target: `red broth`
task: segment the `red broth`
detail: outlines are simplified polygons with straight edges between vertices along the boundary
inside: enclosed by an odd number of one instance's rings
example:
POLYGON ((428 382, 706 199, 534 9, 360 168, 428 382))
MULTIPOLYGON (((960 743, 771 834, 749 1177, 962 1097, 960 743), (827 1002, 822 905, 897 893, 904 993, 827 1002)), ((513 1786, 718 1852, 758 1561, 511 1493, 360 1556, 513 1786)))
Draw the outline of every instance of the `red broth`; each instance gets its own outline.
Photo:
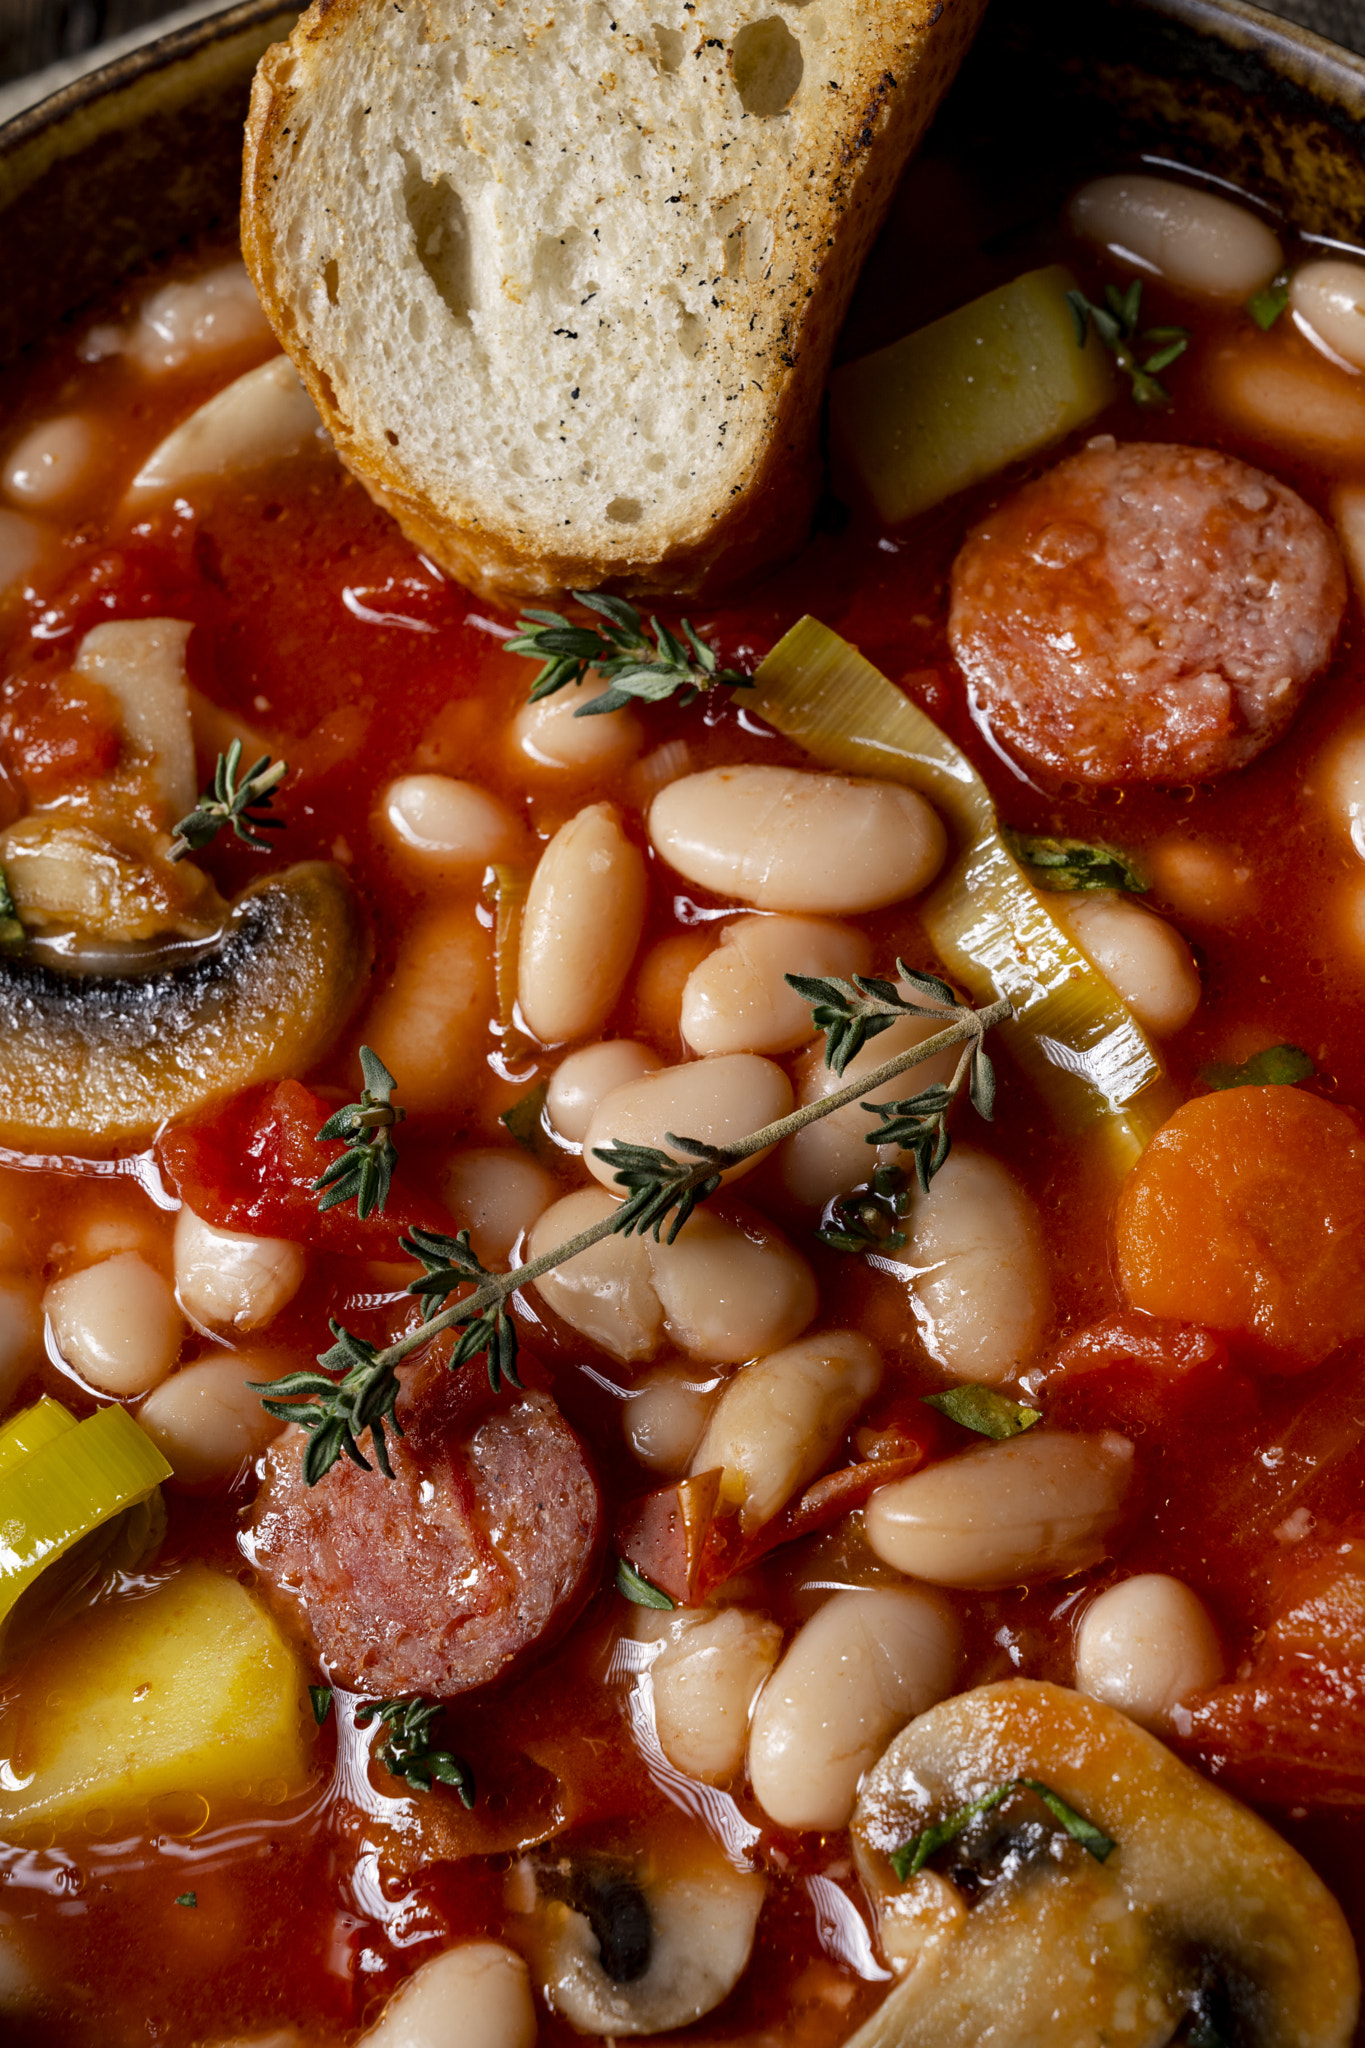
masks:
MULTIPOLYGON (((317 2044, 353 2038, 414 1967, 452 1942, 480 1933, 517 1941, 506 1876, 521 1848, 558 1837, 611 1844, 699 1820, 754 1857, 771 1882, 751 1965, 726 2003, 674 2039, 833 2048, 872 2011, 887 1984, 845 1838, 776 1829, 749 1796, 686 1784, 632 1735, 632 1674, 613 1653, 625 1610, 605 1584, 564 1644, 510 1688, 452 1704, 446 1723, 481 1787, 471 1816, 445 1792, 405 1800, 364 1770, 365 1739, 344 1700, 317 1737, 314 1788, 292 1801, 267 1784, 181 1832, 40 1834, 0 1850, 0 1909, 26 1932, 45 1995, 41 2016, 7 2023, 16 2048, 214 2041, 288 2022, 317 2044)), ((479 780, 546 837, 584 804, 610 795, 638 840, 647 779, 515 772, 501 738, 533 671, 501 648, 509 621, 444 580, 322 452, 128 523, 116 497, 141 458, 195 404, 270 352, 259 345, 157 385, 119 356, 83 361, 85 320, 8 381, 11 429, 75 406, 98 422, 108 463, 43 584, 4 619, 0 801, 47 759, 58 777, 100 757, 99 710, 53 713, 50 692, 83 632, 104 619, 162 615, 192 621, 191 678, 202 697, 290 762, 278 858, 338 860, 368 907, 382 985, 425 894, 372 827, 377 795, 395 774, 426 769, 479 780)), ((1153 896, 1196 948, 1205 995, 1193 1022, 1165 1048, 1181 1092, 1197 1091, 1201 1069, 1289 1041, 1309 1053, 1316 1093, 1365 1109, 1365 1047, 1358 1027, 1365 912, 1348 936, 1360 861, 1304 787, 1332 735, 1365 712, 1358 610, 1287 737, 1242 774, 1185 791, 1042 792, 1010 769, 973 726, 945 636, 947 574, 963 531, 1019 477, 1005 476, 896 534, 833 512, 792 563, 742 599, 693 610, 726 659, 749 668, 803 610, 852 639, 968 750, 1015 828, 1118 842, 1151 865, 1153 896), (1204 880, 1179 865, 1189 847, 1208 850, 1204 880)), ((953 1594, 969 1645, 962 1686, 1016 1674, 1070 1681, 1074 1615, 1087 1590, 1138 1571, 1172 1571, 1208 1601, 1235 1671, 1252 1653, 1297 1548, 1359 1535, 1365 1359, 1355 1347, 1302 1377, 1279 1380, 1248 1369, 1234 1356, 1174 1401, 1138 1367, 1117 1368, 1056 1397, 1062 1423, 1122 1429, 1138 1445, 1139 1496, 1106 1563, 1082 1578, 990 1594, 953 1594), (1298 1421, 1323 1469, 1304 1496, 1309 1523, 1286 1528, 1276 1450, 1298 1421)), ((174 1197, 145 1155, 57 1162, 5 1155, 0 1164, 0 1222, 17 1230, 44 1281, 129 1247, 169 1274, 174 1197)), ((983 1142, 1028 1186, 1046 1222, 1056 1308, 1050 1350, 1120 1306, 1111 1266, 1110 1219, 1082 1150, 1061 1138, 1020 1077, 1003 1072, 999 1120, 983 1142)), ((1148 317, 1182 319, 1194 332, 1188 355, 1169 372, 1171 410, 1144 414, 1125 398, 1092 431, 1214 445, 1271 469, 1322 510, 1351 466, 1315 467, 1233 430, 1221 405, 1228 361, 1247 349, 1304 361, 1313 352, 1286 320, 1264 337, 1245 318, 1149 291, 1148 317)), ((391 1227, 370 1223, 360 1248, 317 1253, 304 1288, 266 1333, 271 1350, 302 1366, 324 1345, 328 1315, 377 1340, 412 1321, 391 1227)), ((886 1353, 888 1380, 862 1424, 894 1426, 940 1383, 895 1276, 802 1238, 829 1322, 857 1322, 886 1353)), ((1365 1776, 1336 1723, 1323 1731, 1329 1769, 1310 1789, 1281 1785, 1263 1808, 1329 1881, 1362 1936, 1365 1776)), ((594 1451, 610 1505, 655 1484, 624 1448, 616 1391, 630 1376, 532 1303, 522 1308, 523 1342, 594 1451)), ((458 1144, 506 1143, 500 1117, 548 1067, 493 1026, 475 1086, 398 1134, 405 1185, 435 1203, 440 1159, 458 1144)), ((680 949, 634 984, 608 1027, 677 1060, 676 961, 698 958, 723 904, 654 866, 645 946, 680 949)), ((752 1570, 752 1601, 791 1625, 866 1565, 854 1522, 789 1545, 752 1570)), ((155 1565, 108 1597, 131 1599, 182 1558, 205 1557, 250 1579, 236 1536, 256 1481, 248 1469, 229 1490, 169 1490, 170 1532, 155 1565)), ((642 756, 684 740, 691 767, 802 758, 747 715, 739 695, 710 706, 649 708, 642 756)), ((1062 249, 1093 292, 1112 274, 1045 228, 1009 258, 974 257, 971 292, 1062 249)), ((879 969, 936 965, 910 906, 866 918, 879 969)), ((353 1094, 363 1006, 309 1085, 353 1094)), ((84 1415, 96 1402, 53 1354, 19 1399, 47 1390, 84 1415)), ((227 895, 265 865, 223 837, 204 860, 227 895)), ((910 285, 889 332, 942 310, 910 285)), ((540 2018, 546 2048, 582 2038, 557 2017, 540 2018)), ((23 1664, 0 1679, 0 1705, 22 1695, 23 1664)), ((1193 1757, 1240 1784, 1237 1756, 1193 1757)), ((223 251, 203 248, 172 267, 188 275, 223 251)), ((742 1192, 762 1208, 770 1193, 759 1174, 742 1192)), ((219 742, 204 719, 206 774, 219 742)), ((945 1423, 936 1450, 966 1445, 945 1423)))

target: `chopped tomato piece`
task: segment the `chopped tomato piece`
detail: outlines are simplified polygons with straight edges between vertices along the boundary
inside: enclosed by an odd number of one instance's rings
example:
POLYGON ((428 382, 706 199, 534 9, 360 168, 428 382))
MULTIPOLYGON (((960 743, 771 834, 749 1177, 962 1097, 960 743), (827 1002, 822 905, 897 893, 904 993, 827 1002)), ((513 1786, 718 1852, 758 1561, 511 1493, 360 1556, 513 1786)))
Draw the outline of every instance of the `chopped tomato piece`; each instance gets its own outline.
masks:
POLYGON ((29 803, 42 803, 68 792, 72 784, 108 775, 119 761, 122 743, 118 710, 107 692, 66 674, 59 678, 17 678, 6 686, 0 714, 0 764, 11 779, 21 785, 29 803))
POLYGON ((1267 1086, 1229 1089, 1189 1101, 1159 1130, 1123 1186, 1116 1216, 1120 1282, 1131 1305, 1157 1317, 1172 1318, 1238 1336, 1271 1368, 1292 1373, 1319 1364, 1342 1344, 1365 1334, 1365 1134, 1355 1116, 1295 1087, 1267 1086))
POLYGON ((1185 1703, 1176 1726, 1207 1766, 1253 1796, 1332 1805, 1365 1806, 1365 1542, 1357 1538, 1314 1546, 1312 1555, 1296 1563, 1284 1583, 1272 1617, 1243 1676, 1185 1703))
POLYGON ((360 1221, 351 1202, 320 1212, 315 1182, 341 1155, 338 1144, 319 1144, 315 1135, 335 1107, 294 1079, 247 1091, 203 1114, 167 1128, 157 1143, 157 1164, 173 1189, 199 1217, 219 1228, 282 1238, 320 1250, 361 1257, 394 1256, 398 1233, 414 1225, 451 1232, 451 1217, 410 1177, 396 1175, 385 1210, 360 1221))

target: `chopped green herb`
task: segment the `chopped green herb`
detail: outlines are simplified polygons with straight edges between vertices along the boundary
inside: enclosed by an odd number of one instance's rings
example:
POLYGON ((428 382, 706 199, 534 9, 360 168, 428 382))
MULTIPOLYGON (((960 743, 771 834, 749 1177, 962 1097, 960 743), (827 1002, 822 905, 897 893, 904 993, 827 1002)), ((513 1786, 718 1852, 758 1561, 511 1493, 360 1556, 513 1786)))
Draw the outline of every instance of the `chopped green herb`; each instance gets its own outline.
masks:
POLYGON ((620 1559, 617 1564, 615 1579, 618 1590, 632 1603, 649 1609, 673 1610, 677 1604, 671 1597, 649 1581, 624 1559, 620 1559))
POLYGON ((502 1114, 499 1120, 514 1140, 536 1159, 542 1161, 558 1155, 557 1149, 547 1137, 543 1119, 548 1092, 548 1079, 541 1079, 502 1114))
POLYGON ((242 749, 241 739, 234 739, 225 755, 219 754, 211 789, 202 793, 193 811, 175 826, 175 837, 167 854, 172 863, 208 845, 224 825, 230 824, 236 836, 255 851, 269 852, 271 843, 260 834, 283 829, 284 820, 258 815, 270 807, 275 790, 288 772, 287 762, 272 763, 269 755, 263 755, 239 778, 242 749))
POLYGON ((197 1894, 193 1891, 188 1891, 177 1896, 174 1902, 177 1906, 188 1908, 197 1908, 197 1894))
POLYGON ((1046 1784, 1026 1779, 1013 1779, 1000 1786, 941 1821, 925 1829, 892 1853, 889 1859, 897 1876, 903 1882, 917 1874, 931 1857, 961 1835, 974 1819, 998 1807, 1016 1791, 1027 1790, 1038 1797, 1070 1836, 1096 1860, 1103 1863, 1117 1846, 1104 1832, 1070 1806, 1046 1784))
POLYGON ((310 1686, 308 1689, 315 1722, 320 1727, 325 1723, 333 1703, 333 1690, 328 1686, 310 1686))
POLYGON ((3 868, 0 868, 0 954, 12 955, 22 950, 26 940, 25 930, 18 918, 16 906, 13 900, 3 868))
POLYGON ((1136 277, 1122 293, 1115 285, 1106 285, 1104 305, 1092 304, 1078 291, 1067 291, 1066 298, 1074 320, 1078 346, 1084 347, 1091 323, 1109 351, 1121 370, 1131 378, 1134 399, 1146 407, 1168 405, 1170 396, 1158 379, 1160 372, 1176 361, 1189 345, 1189 330, 1181 327, 1158 327, 1139 331, 1142 284, 1136 277), (1139 361, 1137 350, 1152 347, 1145 361, 1139 361))
POLYGON ((700 639, 689 621, 682 620, 681 639, 653 617, 649 623, 655 639, 650 641, 639 612, 625 600, 595 592, 573 591, 573 598, 608 621, 604 629, 579 626, 556 612, 531 609, 518 621, 518 633, 505 643, 506 651, 542 661, 543 665, 531 689, 530 702, 536 702, 571 684, 580 684, 593 669, 609 687, 577 708, 575 717, 611 712, 635 700, 657 702, 678 694, 683 705, 718 688, 751 689, 753 680, 740 672, 721 668, 715 650, 700 639))
POLYGON ((454 1787, 466 1808, 474 1807, 476 1795, 474 1776, 468 1764, 451 1753, 437 1750, 432 1746, 431 1722, 444 1711, 442 1702, 424 1702, 420 1694, 401 1698, 367 1702, 356 1711, 356 1723, 364 1728, 377 1717, 389 1734, 377 1752, 378 1759, 392 1775, 405 1781, 413 1791, 430 1791, 435 1781, 454 1787))
POLYGON ((1029 879, 1042 889, 1057 892, 1096 890, 1119 890, 1142 895, 1150 887, 1130 858, 1118 848, 1102 843, 1022 834, 1005 827, 1002 833, 1015 857, 1030 872, 1029 879))
POLYGON ((312 1185, 319 1194, 318 1208, 321 1212, 354 1198, 359 1219, 363 1221, 374 1211, 384 1212, 397 1156, 390 1132, 407 1114, 390 1100, 397 1082, 370 1047, 362 1045, 359 1053, 363 1082, 360 1100, 337 1110, 316 1133, 318 1142, 343 1142, 346 1151, 312 1185))
POLYGON ((1214 1090, 1245 1086, 1291 1085, 1311 1077, 1315 1070, 1314 1062, 1302 1049, 1291 1044, 1281 1044, 1266 1049, 1237 1065, 1214 1063, 1200 1070, 1199 1078, 1214 1090))
POLYGON ((1282 271, 1266 286, 1245 301, 1245 309, 1255 323, 1265 332, 1274 326, 1289 305, 1289 276, 1287 271, 1282 271))
POLYGON ((1027 1431, 1042 1420, 1041 1410, 1014 1402, 985 1386, 965 1384, 937 1394, 922 1397, 926 1403, 963 1427, 997 1441, 1006 1440, 1027 1431))

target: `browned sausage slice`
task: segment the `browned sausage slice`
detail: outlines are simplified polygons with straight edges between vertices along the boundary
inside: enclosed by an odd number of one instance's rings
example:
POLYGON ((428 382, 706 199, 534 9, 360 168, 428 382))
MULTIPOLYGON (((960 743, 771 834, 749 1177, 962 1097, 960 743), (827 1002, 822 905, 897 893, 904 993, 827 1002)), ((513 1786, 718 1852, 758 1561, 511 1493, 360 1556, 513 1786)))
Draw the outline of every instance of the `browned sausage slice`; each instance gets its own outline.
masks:
POLYGON ((559 1635, 581 1608, 595 1586, 602 1535, 601 1501, 583 1446, 547 1394, 525 1393, 440 1431, 419 1426, 391 1447, 392 1481, 341 1460, 310 1490, 301 1477, 302 1431, 290 1429, 272 1445, 245 1546, 286 1615, 337 1683, 374 1696, 452 1696, 489 1684, 559 1635))
POLYGON ((1284 730, 1331 650, 1345 606, 1346 578, 1334 537, 1315 511, 1277 479, 1217 452, 1171 444, 1117 444, 1106 435, 1012 495, 969 535, 954 564, 949 632, 954 652, 992 734, 1028 764, 1054 776, 1091 784, 1190 783, 1245 765, 1284 730))

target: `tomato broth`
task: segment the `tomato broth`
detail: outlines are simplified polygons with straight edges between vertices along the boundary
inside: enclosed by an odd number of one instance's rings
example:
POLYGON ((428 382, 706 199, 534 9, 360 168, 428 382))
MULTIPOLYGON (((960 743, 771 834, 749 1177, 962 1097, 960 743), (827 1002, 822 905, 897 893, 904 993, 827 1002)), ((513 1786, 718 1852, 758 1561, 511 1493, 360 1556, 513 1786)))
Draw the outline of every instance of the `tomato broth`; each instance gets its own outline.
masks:
MULTIPOLYGON (((94 1812, 76 1832, 37 1828, 0 1852, 0 1910, 25 1932, 43 2000, 5 2033, 24 2048, 207 2043, 291 2023, 309 2043, 350 2041, 421 1961, 470 1935, 519 1942, 508 1886, 519 1854, 543 1843, 609 1848, 700 1826, 769 1878, 752 1958, 731 1996, 673 2039, 834 2048, 876 2007, 889 1981, 844 1834, 778 1828, 744 1787, 694 1783, 668 1763, 650 1731, 627 1610, 604 1571, 603 1585, 557 1647, 510 1683, 451 1702, 442 1725, 478 1781, 474 1810, 366 1769, 371 1739, 343 1691, 316 1736, 310 1790, 247 1782, 233 1799, 134 1829, 94 1812)), ((81 635, 107 619, 187 620, 201 787, 231 733, 290 764, 268 861, 336 861, 365 905, 381 991, 435 893, 376 823, 381 791, 413 771, 471 779, 503 799, 540 846, 585 804, 612 800, 637 844, 662 757, 683 746, 688 773, 736 762, 810 765, 733 696, 638 709, 642 737, 625 768, 556 770, 516 757, 506 735, 535 670, 503 647, 512 621, 446 581, 324 449, 131 515, 121 493, 147 452, 203 399, 275 351, 265 334, 162 378, 89 338, 129 320, 152 285, 229 260, 231 248, 206 243, 77 322, 7 380, 9 434, 63 410, 95 423, 99 470, 28 590, 7 602, 0 708, 0 825, 106 759, 107 713, 60 688, 81 635)), ((724 660, 748 671, 804 611, 852 641, 966 750, 1015 830, 1121 844, 1153 877, 1146 904, 1172 919, 1194 949, 1204 992, 1194 1019, 1162 1047, 1179 1097, 1201 1094, 1208 1068, 1291 1043, 1313 1063, 1307 1090, 1352 1108, 1365 1106, 1358 992, 1365 955, 1360 859, 1315 790, 1324 749, 1365 710, 1357 605, 1287 735, 1243 772, 1177 789, 1044 787, 1009 760, 975 721, 947 642, 948 574, 963 536, 991 505, 1071 450, 1065 444, 890 532, 841 484, 795 559, 742 596, 691 611, 724 660)), ((1232 1340, 1176 1378, 1113 1341, 1107 1365, 1074 1378, 1045 1369, 1072 1337, 1124 1309, 1114 1269, 1110 1190, 1084 1139, 1068 1139, 1005 1058, 994 1125, 960 1115, 957 1135, 1003 1162, 1035 1200, 1046 1234, 1054 1307, 1035 1392, 1061 1427, 1119 1430, 1136 1445, 1136 1480, 1105 1561, 1080 1575, 1000 1591, 949 1593, 967 1644, 957 1689, 1016 1674, 1071 1682, 1075 1623, 1093 1591, 1137 1572, 1171 1572, 1201 1595, 1223 1636, 1229 1675, 1247 1670, 1295 1572, 1360 1537, 1365 1355, 1355 1343, 1294 1377, 1265 1371, 1232 1340)), ((169 1278, 177 1194, 214 1202, 241 1227, 291 1238, 300 1197, 248 1163, 263 1097, 226 1110, 192 1160, 160 1146, 88 1158, 0 1157, 0 1232, 42 1284, 130 1250, 169 1278)), ((503 1119, 556 1059, 493 1015, 471 1071, 399 1130, 395 1210, 311 1235, 307 1280, 251 1347, 283 1370, 312 1366, 332 1317, 377 1343, 418 1320, 396 1231, 415 1219, 440 1227, 442 1165, 458 1147, 510 1145, 503 1119)), ((1365 480, 1365 450, 1315 462, 1229 418, 1229 368, 1250 352, 1356 386, 1286 319, 1264 334, 1244 314, 1147 284, 1146 318, 1190 328, 1189 350, 1166 374, 1170 408, 1141 411, 1126 394, 1084 433, 1217 447, 1281 477, 1326 516, 1339 483, 1365 480)), ((967 1433, 920 1402, 945 1381, 920 1339, 902 1268, 826 1248, 761 1166, 739 1193, 790 1232, 816 1274, 824 1324, 865 1329, 886 1358, 886 1378, 829 1466, 866 1457, 879 1432, 933 1460, 969 1447, 967 1433)), ((1181 1754, 1256 1802, 1328 1880, 1361 1938, 1365 1757, 1351 1727, 1363 1666, 1324 1641, 1319 1769, 1301 1785, 1193 1726, 1171 1736, 1181 1754)), ((1124 274, 1052 218, 1001 232, 987 219, 954 270, 903 266, 894 302, 866 287, 844 352, 860 352, 1041 261, 1066 260, 1092 297, 1124 274)), ((533 1296, 515 1300, 528 1384, 547 1386, 590 1448, 612 1525, 625 1502, 661 1483, 630 1454, 620 1420, 634 1371, 587 1343, 533 1296)), ((642 961, 606 1029, 678 1061, 677 985, 736 907, 652 862, 642 961)), ((868 1548, 856 1511, 746 1566, 743 1597, 790 1629, 834 1587, 898 1583, 868 1548)), ((255 1582, 237 1542, 257 1481, 249 1460, 229 1485, 167 1488, 168 1535, 153 1563, 99 1584, 100 1602, 135 1601, 189 1557, 255 1582)), ((290 1112, 300 1122, 354 1095, 368 992, 290 1112)), ((876 965, 941 971, 911 903, 862 917, 876 965)), ((48 1333, 46 1362, 16 1390, 15 1408, 48 1391, 80 1416, 100 1405, 48 1333)), ((229 898, 269 864, 224 834, 199 859, 229 898)), ((33 1713, 22 1658, 0 1678, 0 1736, 33 1713)), ((1261 1733, 1310 1711, 1272 1674, 1257 1711, 1261 1733)), ((958 175, 935 158, 912 170, 906 192, 933 195, 958 175)), ((577 1156, 540 1151, 563 1193, 584 1181, 577 1156)), ((478 884, 462 893, 491 935, 496 897, 478 884)), ((561 2017, 540 2014, 546 2048, 580 2038, 561 2017)))

